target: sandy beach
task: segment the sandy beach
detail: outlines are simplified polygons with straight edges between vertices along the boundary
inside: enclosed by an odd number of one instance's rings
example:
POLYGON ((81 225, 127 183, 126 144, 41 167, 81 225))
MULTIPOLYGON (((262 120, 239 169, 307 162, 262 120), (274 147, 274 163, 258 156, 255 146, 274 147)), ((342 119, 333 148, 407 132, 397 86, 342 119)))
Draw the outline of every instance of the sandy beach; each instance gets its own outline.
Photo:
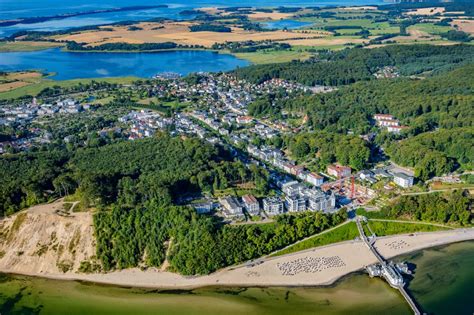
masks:
MULTIPOLYGON (((209 286, 315 286, 331 284, 343 276, 361 269, 368 265, 376 262, 376 258, 371 253, 362 241, 349 241, 276 257, 272 257, 261 260, 259 264, 249 267, 244 264, 239 266, 230 267, 207 276, 187 277, 169 272, 164 272, 157 269, 149 269, 145 271, 135 268, 103 274, 53 273, 31 273, 5 269, 0 264, 0 272, 9 273, 17 273, 64 280, 80 280, 106 284, 166 289, 186 289, 209 286)), ((375 246, 384 257, 388 258, 427 248, 446 244, 474 239, 474 228, 445 231, 381 237, 376 241, 375 246)))

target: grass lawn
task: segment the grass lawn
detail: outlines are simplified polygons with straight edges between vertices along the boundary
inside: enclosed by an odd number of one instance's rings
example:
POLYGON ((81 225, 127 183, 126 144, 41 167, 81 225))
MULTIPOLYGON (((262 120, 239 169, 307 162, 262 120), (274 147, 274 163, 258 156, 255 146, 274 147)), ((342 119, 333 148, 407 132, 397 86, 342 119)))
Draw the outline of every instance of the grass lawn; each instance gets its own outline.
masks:
POLYGON ((434 35, 438 35, 442 33, 446 33, 448 31, 453 29, 452 27, 448 26, 441 26, 435 25, 432 23, 419 23, 408 27, 408 30, 416 30, 428 33, 434 35))
POLYGON ((0 42, 0 52, 9 52, 30 51, 34 51, 48 49, 48 48, 61 47, 65 45, 60 43, 47 42, 25 41, 22 41, 18 42, 0 42))
POLYGON ((92 81, 103 82, 115 83, 120 84, 129 84, 139 79, 140 78, 134 77, 123 77, 119 78, 107 78, 85 79, 79 79, 60 81, 56 81, 48 79, 43 79, 35 83, 30 85, 17 88, 6 92, 0 93, 0 99, 6 99, 17 98, 26 95, 36 96, 39 92, 48 87, 58 86, 65 87, 69 87, 75 85, 79 83, 86 84, 92 81))
POLYGON ((273 254, 270 256, 278 256, 308 249, 348 240, 352 240, 360 235, 359 234, 356 224, 354 222, 350 222, 329 232, 312 237, 273 254))
POLYGON ((427 224, 413 223, 387 222, 369 220, 368 224, 374 233, 378 236, 384 236, 389 235, 410 233, 421 232, 428 232, 444 230, 450 230, 446 227, 447 228, 427 224))
POLYGON ((250 53, 233 53, 238 58, 245 59, 249 61, 254 64, 258 64, 279 63, 288 62, 294 60, 305 60, 311 57, 312 53, 302 50, 291 49, 293 50, 278 50, 280 51, 272 50, 268 51, 264 50, 259 51, 250 53))

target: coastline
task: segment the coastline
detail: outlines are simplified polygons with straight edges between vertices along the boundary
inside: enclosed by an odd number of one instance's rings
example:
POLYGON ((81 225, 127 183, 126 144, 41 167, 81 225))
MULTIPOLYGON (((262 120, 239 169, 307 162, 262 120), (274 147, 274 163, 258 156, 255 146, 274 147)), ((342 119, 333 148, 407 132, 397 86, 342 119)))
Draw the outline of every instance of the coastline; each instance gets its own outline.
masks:
MULTIPOLYGON (((166 290, 186 290, 207 287, 322 287, 331 286, 353 273, 361 272, 365 266, 375 263, 376 259, 369 251, 362 241, 346 241, 342 242, 276 257, 265 258, 261 264, 251 267, 245 265, 231 266, 206 276, 184 276, 169 272, 165 272, 155 268, 151 268, 145 271, 136 268, 100 274, 56 273, 25 272, 21 270, 0 268, 0 273, 37 277, 58 280, 71 280, 103 285, 166 290), (321 270, 314 272, 303 271, 292 275, 284 275, 278 267, 285 263, 290 264, 307 259, 336 259, 342 260, 341 266, 322 266, 321 270)), ((392 258, 425 249, 460 242, 474 240, 474 228, 409 234, 381 237, 376 241, 375 246, 385 258, 392 258)))

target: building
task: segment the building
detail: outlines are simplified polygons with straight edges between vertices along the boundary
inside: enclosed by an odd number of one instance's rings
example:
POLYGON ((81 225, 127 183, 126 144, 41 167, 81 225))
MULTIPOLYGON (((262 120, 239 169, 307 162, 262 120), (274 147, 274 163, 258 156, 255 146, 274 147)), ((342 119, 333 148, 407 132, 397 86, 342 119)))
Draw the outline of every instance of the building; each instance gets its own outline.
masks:
POLYGON ((393 267, 392 266, 387 264, 383 264, 382 266, 382 270, 381 272, 384 277, 389 283, 392 287, 400 287, 404 286, 404 282, 403 278, 399 272, 393 267))
POLYGON ((320 176, 319 174, 313 173, 309 173, 306 177, 306 181, 311 184, 315 186, 320 186, 322 185, 324 181, 324 177, 320 176))
POLYGON ((313 211, 321 211, 328 212, 335 209, 336 204, 336 200, 335 195, 331 192, 326 193, 318 189, 308 189, 305 193, 308 200, 308 208, 313 211))
POLYGON ((298 194, 302 192, 305 188, 305 186, 297 181, 291 181, 282 185, 282 190, 285 195, 289 196, 293 196, 298 194))
POLYGON ((260 210, 260 206, 257 199, 254 196, 250 195, 244 195, 242 198, 243 203, 245 208, 249 214, 254 215, 258 215, 260 210))
POLYGON ((393 126, 387 126, 387 131, 389 132, 398 134, 401 133, 402 130, 408 128, 405 126, 400 126, 397 125, 393 126))
POLYGON ((351 175, 351 168, 347 166, 343 166, 336 164, 332 165, 329 165, 327 168, 327 173, 332 176, 338 178, 342 178, 347 177, 351 175))
POLYGON ((240 116, 236 118, 236 122, 239 124, 248 124, 252 122, 253 120, 253 118, 249 116, 240 116))
POLYGON ((290 169, 290 173, 293 175, 298 176, 300 173, 304 171, 304 167, 300 165, 293 165, 290 169))
POLYGON ((282 201, 279 197, 268 197, 270 198, 265 198, 263 201, 263 210, 269 215, 276 215, 283 214, 284 212, 284 205, 282 201))
POLYGON ((376 114, 373 116, 374 120, 378 121, 381 120, 392 120, 394 119, 393 115, 387 114, 376 114))
POLYGON ((285 203, 286 207, 289 212, 301 212, 306 210, 306 199, 304 196, 297 194, 299 195, 287 195, 285 198, 285 203))
POLYGON ((227 216, 242 216, 243 214, 243 208, 238 200, 234 197, 224 197, 226 198, 221 198, 220 197, 219 202, 222 206, 226 212, 227 216))
POLYGON ((413 186, 414 177, 413 176, 402 173, 395 173, 394 176, 394 182, 399 186, 404 188, 408 188, 413 186))
POLYGON ((379 120, 377 121, 377 125, 383 127, 395 126, 399 126, 399 122, 398 120, 388 119, 382 119, 384 120, 379 120))
POLYGON ((213 203, 210 201, 206 202, 205 202, 194 204, 193 206, 198 214, 207 214, 211 212, 213 208, 213 203))

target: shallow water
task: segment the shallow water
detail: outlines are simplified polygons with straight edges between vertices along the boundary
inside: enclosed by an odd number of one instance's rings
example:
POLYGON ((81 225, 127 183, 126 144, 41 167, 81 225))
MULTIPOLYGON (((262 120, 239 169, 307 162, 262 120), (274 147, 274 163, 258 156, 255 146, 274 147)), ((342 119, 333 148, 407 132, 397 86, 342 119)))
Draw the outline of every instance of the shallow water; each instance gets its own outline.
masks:
MULTIPOLYGON (((330 287, 314 288, 207 288, 183 291, 162 291, 147 289, 125 288, 70 281, 62 281, 20 276, 0 275, 0 314, 180 314, 211 315, 216 314, 316 314, 412 314, 408 306, 399 294, 381 279, 376 278, 372 279, 364 274, 352 274, 330 287)), ((398 258, 416 265, 416 272, 408 287, 425 312, 432 314, 472 314, 474 310, 472 299, 474 291, 474 272, 472 268, 474 261, 474 242, 466 242, 433 249, 425 250, 398 258)))
POLYGON ((395 291, 379 279, 371 279, 364 275, 352 275, 333 287, 324 288, 209 288, 186 291, 167 291, 159 292, 154 290, 123 288, 104 286, 68 281, 59 281, 17 276, 4 276, 0 284, 0 313, 5 314, 16 313, 39 314, 184 314, 224 314, 228 315, 239 314, 313 314, 317 313, 332 314, 365 314, 369 313, 408 314, 409 310, 395 291))

